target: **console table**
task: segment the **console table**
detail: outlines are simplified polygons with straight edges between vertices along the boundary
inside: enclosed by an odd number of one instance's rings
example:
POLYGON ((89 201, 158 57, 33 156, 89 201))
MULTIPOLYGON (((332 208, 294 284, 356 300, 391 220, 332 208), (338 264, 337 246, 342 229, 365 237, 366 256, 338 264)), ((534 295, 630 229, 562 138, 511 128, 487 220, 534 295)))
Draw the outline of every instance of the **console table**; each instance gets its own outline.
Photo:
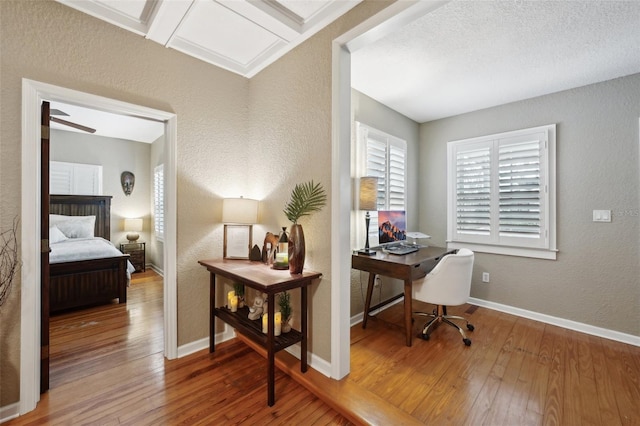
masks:
POLYGON ((306 270, 299 274, 290 274, 288 270, 275 270, 260 262, 232 259, 199 260, 199 263, 210 272, 210 352, 215 352, 215 316, 234 328, 239 332, 267 350, 268 370, 268 405, 273 406, 275 402, 275 353, 301 341, 301 370, 304 374, 307 370, 307 348, 308 320, 307 315, 308 297, 307 287, 316 279, 320 278, 322 274, 306 270), (254 320, 248 319, 249 307, 240 308, 235 312, 231 312, 226 306, 216 307, 215 303, 216 293, 216 276, 220 276, 267 294, 268 305, 267 334, 262 333, 262 319, 254 320), (275 293, 301 288, 301 330, 292 330, 279 336, 274 336, 274 321, 275 293))
POLYGON ((369 256, 356 254, 352 255, 352 268, 369 273, 367 292, 364 309, 362 327, 366 328, 369 313, 404 296, 404 307, 406 342, 407 347, 412 345, 412 284, 414 280, 424 277, 430 272, 444 255, 454 252, 441 247, 422 247, 419 251, 404 255, 395 255, 386 253, 382 250, 378 250, 375 255, 369 256), (386 276, 404 281, 404 292, 372 307, 370 306, 376 275, 386 276))

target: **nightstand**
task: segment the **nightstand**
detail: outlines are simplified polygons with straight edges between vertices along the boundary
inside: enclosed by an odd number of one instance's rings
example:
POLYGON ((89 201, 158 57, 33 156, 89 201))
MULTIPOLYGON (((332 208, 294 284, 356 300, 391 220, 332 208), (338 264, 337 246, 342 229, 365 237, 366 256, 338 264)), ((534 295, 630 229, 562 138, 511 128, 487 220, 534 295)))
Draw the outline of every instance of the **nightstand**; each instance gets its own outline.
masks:
POLYGON ((136 243, 120 243, 120 251, 125 254, 129 254, 131 263, 135 268, 135 272, 146 271, 145 256, 145 242, 138 242, 136 243))

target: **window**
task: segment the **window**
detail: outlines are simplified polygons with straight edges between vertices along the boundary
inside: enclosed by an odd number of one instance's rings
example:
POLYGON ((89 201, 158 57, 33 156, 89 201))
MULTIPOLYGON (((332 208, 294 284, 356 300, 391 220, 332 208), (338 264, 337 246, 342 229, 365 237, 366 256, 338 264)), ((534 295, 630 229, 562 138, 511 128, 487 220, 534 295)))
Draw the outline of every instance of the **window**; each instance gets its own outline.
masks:
POLYGON ((465 140, 448 142, 448 239, 452 248, 467 247, 476 251, 552 259, 556 259, 555 224, 555 124, 465 140))
POLYGON ((50 194, 96 195, 102 195, 102 166, 86 164, 50 161, 50 194))
POLYGON ((162 164, 155 167, 154 172, 154 228, 156 237, 158 241, 163 241, 164 233, 164 179, 163 166, 162 164))
MULTIPOLYGON (((390 135, 361 123, 357 123, 357 131, 360 151, 364 153, 361 157, 364 165, 360 176, 374 176, 378 178, 378 191, 377 210, 405 210, 406 178, 406 164, 407 146, 406 141, 390 135)), ((369 229, 370 238, 377 242, 377 211, 371 211, 371 225, 369 229)))

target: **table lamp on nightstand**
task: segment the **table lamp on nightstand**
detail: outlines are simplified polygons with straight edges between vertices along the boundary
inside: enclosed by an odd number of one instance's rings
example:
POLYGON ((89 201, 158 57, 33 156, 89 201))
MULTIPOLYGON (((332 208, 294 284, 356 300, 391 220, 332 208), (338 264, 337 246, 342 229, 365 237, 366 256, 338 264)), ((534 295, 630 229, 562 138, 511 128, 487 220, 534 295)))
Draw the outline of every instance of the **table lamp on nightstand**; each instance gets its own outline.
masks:
POLYGON ((360 177, 359 194, 359 210, 365 210, 366 212, 365 218, 366 234, 366 242, 364 250, 358 250, 358 254, 366 255, 370 256, 375 254, 377 252, 369 249, 369 234, 370 216, 369 211, 377 210, 377 191, 378 181, 377 177, 360 177))
POLYGON ((126 218, 124 221, 124 229, 128 232, 126 236, 127 240, 131 243, 135 243, 139 238, 139 232, 141 232, 143 228, 143 218, 126 218))

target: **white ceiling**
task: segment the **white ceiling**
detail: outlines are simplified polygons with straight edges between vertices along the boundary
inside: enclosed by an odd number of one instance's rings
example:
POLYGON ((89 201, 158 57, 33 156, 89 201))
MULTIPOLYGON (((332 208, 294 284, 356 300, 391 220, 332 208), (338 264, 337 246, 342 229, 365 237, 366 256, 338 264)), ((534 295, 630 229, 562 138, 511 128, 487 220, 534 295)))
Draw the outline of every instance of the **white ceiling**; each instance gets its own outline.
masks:
POLYGON ((352 54, 352 87, 420 123, 586 85, 640 72, 640 1, 452 1, 425 15, 398 31, 352 54))
POLYGON ((355 6, 363 0, 56 0, 68 6, 143 36, 158 43, 246 77, 250 78, 355 6))
MULTIPOLYGON (((93 135, 129 140, 147 143, 152 143, 164 134, 164 123, 152 120, 116 114, 64 103, 52 101, 50 103, 51 115, 70 122, 95 129, 96 131, 93 135), (58 110, 63 112, 68 115, 54 115, 53 110, 58 110)), ((89 135, 90 133, 68 126, 51 121, 49 126, 53 129, 76 132, 89 135)))
MULTIPOLYGON (((583 0, 567 1, 483 1, 462 1, 454 0, 422 16, 399 30, 352 53, 352 87, 419 123, 586 85, 640 72, 640 1, 583 0)), ((214 65, 250 78, 360 2, 362 0, 56 0, 62 3, 214 65)), ((60 106, 66 113, 73 112, 70 120, 99 130, 96 134, 148 142, 157 139, 158 123, 151 125, 149 135, 122 136, 111 131, 139 127, 124 123, 106 125, 103 118, 95 122, 76 107, 60 106)))

